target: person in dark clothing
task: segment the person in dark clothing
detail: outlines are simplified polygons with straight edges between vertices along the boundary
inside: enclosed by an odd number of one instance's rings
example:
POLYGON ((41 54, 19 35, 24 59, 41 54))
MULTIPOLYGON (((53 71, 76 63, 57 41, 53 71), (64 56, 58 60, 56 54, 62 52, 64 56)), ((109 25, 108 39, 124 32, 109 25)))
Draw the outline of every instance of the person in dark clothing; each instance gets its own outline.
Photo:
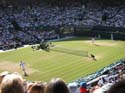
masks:
POLYGON ((125 79, 122 80, 118 82, 117 82, 112 86, 111 87, 107 92, 108 93, 125 93, 125 79))
POLYGON ((97 60, 96 59, 94 54, 92 54, 90 55, 93 60, 97 60))

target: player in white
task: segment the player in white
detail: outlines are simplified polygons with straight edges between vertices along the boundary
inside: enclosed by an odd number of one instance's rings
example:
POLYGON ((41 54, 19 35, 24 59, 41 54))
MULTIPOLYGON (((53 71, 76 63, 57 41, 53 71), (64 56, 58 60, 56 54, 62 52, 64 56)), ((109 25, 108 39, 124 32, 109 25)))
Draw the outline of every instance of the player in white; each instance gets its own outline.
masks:
POLYGON ((20 62, 20 67, 24 74, 24 76, 28 76, 27 75, 25 67, 25 63, 21 61, 20 62))
POLYGON ((95 42, 95 38, 92 38, 92 44, 96 43, 95 42))

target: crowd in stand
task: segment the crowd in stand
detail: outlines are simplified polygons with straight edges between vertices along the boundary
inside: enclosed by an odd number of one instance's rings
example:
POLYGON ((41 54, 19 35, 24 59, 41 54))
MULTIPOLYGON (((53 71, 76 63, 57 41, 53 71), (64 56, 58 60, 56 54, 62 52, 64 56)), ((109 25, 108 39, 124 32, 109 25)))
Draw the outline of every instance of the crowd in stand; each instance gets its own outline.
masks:
MULTIPOLYGON (((101 70, 102 72, 98 71, 97 72, 97 73, 101 73, 104 71, 104 73, 96 77, 97 78, 89 79, 95 76, 95 74, 91 74, 85 77, 81 77, 83 78, 77 80, 72 83, 68 83, 70 84, 67 86, 76 87, 76 90, 74 90, 78 92, 70 92, 73 93, 80 93, 77 91, 81 90, 79 91, 88 91, 88 93, 107 93, 108 89, 113 85, 122 80, 125 79, 125 66, 124 59, 121 60, 123 60, 122 62, 120 61, 113 64, 115 65, 111 64, 110 66, 104 67, 106 68, 110 68, 107 70, 105 69, 101 70), (79 86, 80 84, 80 88, 78 89, 77 83, 79 86), (82 79, 84 80, 81 80, 82 79), (82 88, 84 89, 81 89, 82 88)), ((79 92, 82 93, 87 93, 85 92, 79 92)))
POLYGON ((5 73, 5 71, 3 75, 3 72, 0 77, 1 81, 0 79, 0 89, 1 93, 69 93, 68 87, 67 86, 63 80, 59 78, 52 79, 49 83, 39 82, 38 81, 32 82, 25 81, 20 74, 16 73, 5 73))
POLYGON ((21 7, 17 7, 9 6, 5 8, 0 8, 0 46, 4 45, 7 46, 9 46, 8 45, 13 47, 18 42, 19 45, 28 44, 34 43, 38 41, 38 39, 46 38, 49 39, 58 37, 54 30, 53 32, 41 31, 42 30, 38 29, 39 27, 48 26, 78 26, 82 25, 87 26, 93 26, 97 25, 108 26, 121 27, 125 27, 125 19, 124 21, 125 14, 125 10, 124 6, 118 13, 117 10, 121 7, 110 7, 100 8, 102 7, 97 8, 93 8, 82 6, 75 6, 67 7, 69 6, 61 7, 53 7, 48 5, 48 6, 41 5, 37 6, 33 5, 35 6, 30 7, 30 6, 21 7), (108 15, 110 17, 114 15, 115 15, 113 18, 106 20, 107 21, 102 20, 102 18, 104 14, 108 15), (15 29, 18 25, 21 29, 15 29), (117 13, 115 16, 116 11, 117 13))
POLYGON ((125 69, 125 65, 123 64, 119 64, 121 65, 118 65, 114 67, 109 71, 108 70, 108 74, 102 75, 102 76, 98 78, 96 85, 96 87, 95 85, 92 89, 93 93, 103 93, 107 92, 110 87, 120 81, 124 79, 125 79, 124 71, 125 69))
POLYGON ((93 93, 98 93, 96 92, 100 91, 100 93, 106 92, 111 86, 120 81, 124 79, 125 78, 123 72, 120 70, 118 73, 114 74, 114 73, 106 75, 107 76, 101 77, 100 77, 96 86, 92 88, 95 90, 93 91, 92 89, 93 93), (106 88, 105 89, 105 87, 106 87, 106 88))
POLYGON ((0 17, 0 26, 1 24, 4 28, 9 29, 7 28, 12 28, 13 26, 11 23, 12 20, 16 20, 19 25, 24 28, 27 27, 33 27, 33 28, 41 26, 49 26, 70 25, 75 25, 73 26, 80 25, 101 25, 112 26, 121 27, 125 27, 125 19, 124 21, 125 13, 124 15, 125 11, 124 7, 113 19, 107 20, 106 24, 103 24, 102 19, 103 14, 106 13, 110 16, 111 16, 121 7, 112 7, 100 8, 102 7, 91 8, 89 7, 85 8, 83 4, 83 6, 75 7, 76 6, 68 7, 54 7, 47 5, 49 6, 35 6, 35 5, 31 7, 26 7, 14 9, 13 7, 4 9, 0 9, 1 12, 0 17))

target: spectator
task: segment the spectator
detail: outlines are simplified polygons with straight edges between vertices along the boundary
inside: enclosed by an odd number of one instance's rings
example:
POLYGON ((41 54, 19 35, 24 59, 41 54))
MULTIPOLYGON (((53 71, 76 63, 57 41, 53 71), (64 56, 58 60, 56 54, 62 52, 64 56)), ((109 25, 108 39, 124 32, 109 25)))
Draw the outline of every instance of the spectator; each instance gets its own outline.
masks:
POLYGON ((102 78, 99 78, 98 84, 101 88, 105 83, 105 80, 102 76, 102 78))
POLYGON ((10 75, 6 75, 3 79, 1 83, 1 93, 24 93, 25 89, 24 91, 23 81, 22 77, 20 75, 16 74, 8 74, 10 75))
POLYGON ((123 78, 123 71, 121 70, 119 70, 118 76, 119 80, 122 80, 123 78))
POLYGON ((45 89, 45 92, 43 93, 69 93, 68 87, 67 86, 63 80, 59 78, 54 78, 56 79, 52 79, 48 84, 45 89))
POLYGON ((88 93, 87 86, 88 85, 84 82, 81 82, 80 85, 80 89, 79 87, 80 93, 88 93))
POLYGON ((111 87, 108 91, 107 93, 125 93, 125 80, 120 80, 122 81, 117 82, 112 86, 111 87))
POLYGON ((74 82, 73 83, 69 83, 68 86, 70 93, 79 93, 78 86, 78 84, 74 82))
POLYGON ((44 93, 44 88, 45 86, 41 83, 33 83, 28 90, 28 93, 44 93))
POLYGON ((7 71, 3 71, 5 72, 1 72, 0 75, 0 83, 1 83, 3 78, 10 73, 7 71))

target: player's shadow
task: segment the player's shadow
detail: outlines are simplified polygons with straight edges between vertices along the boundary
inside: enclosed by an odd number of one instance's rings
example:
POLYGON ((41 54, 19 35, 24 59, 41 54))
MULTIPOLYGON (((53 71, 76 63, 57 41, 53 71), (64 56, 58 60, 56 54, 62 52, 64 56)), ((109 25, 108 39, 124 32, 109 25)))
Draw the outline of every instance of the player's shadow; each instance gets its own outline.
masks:
POLYGON ((24 72, 24 76, 27 77, 29 76, 27 72, 25 70, 24 72))
MULTIPOLYGON (((44 49, 44 51, 49 52, 50 52, 50 49, 44 49)), ((42 48, 42 50, 43 50, 43 49, 42 48)))
POLYGON ((93 45, 98 46, 99 46, 101 45, 95 44, 93 45))

